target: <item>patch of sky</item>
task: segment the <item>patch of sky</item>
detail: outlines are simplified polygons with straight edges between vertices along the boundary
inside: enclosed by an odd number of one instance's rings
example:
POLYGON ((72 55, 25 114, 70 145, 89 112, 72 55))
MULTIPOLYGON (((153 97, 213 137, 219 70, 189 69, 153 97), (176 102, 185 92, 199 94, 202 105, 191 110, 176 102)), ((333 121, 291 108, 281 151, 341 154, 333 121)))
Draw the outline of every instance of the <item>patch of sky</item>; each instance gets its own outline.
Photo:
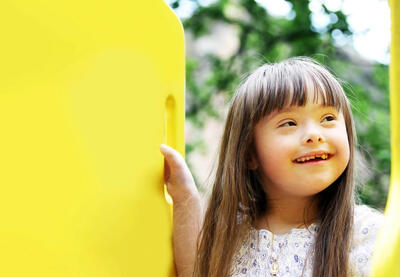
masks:
POLYGON ((340 47, 352 42, 354 47, 363 57, 380 62, 388 65, 390 61, 389 44, 390 46, 390 11, 387 1, 377 0, 312 0, 309 4, 309 8, 312 12, 311 18, 312 22, 312 28, 316 31, 322 33, 326 31, 329 24, 334 24, 338 19, 334 13, 327 14, 322 7, 322 3, 330 12, 341 11, 347 16, 347 20, 350 29, 353 33, 351 39, 336 28, 332 33, 335 45, 340 47))
POLYGON ((216 0, 197 0, 199 4, 199 5, 204 6, 208 6, 218 1, 216 0))
POLYGON ((264 7, 271 16, 277 17, 286 18, 290 20, 294 19, 296 15, 295 11, 291 8, 293 7, 291 3, 284 0, 255 0, 260 6, 264 7))
POLYGON ((345 0, 343 3, 342 11, 346 16, 351 29, 354 33, 353 38, 353 44, 355 49, 363 56, 380 62, 386 64, 390 64, 390 57, 389 48, 391 36, 390 29, 390 11, 388 1, 384 0, 345 0))
MULTIPOLYGON (((182 20, 188 18, 192 15, 194 11, 197 7, 197 4, 193 1, 189 1, 185 0, 187 1, 179 1, 179 7, 175 9, 174 10, 175 14, 182 20)), ((169 6, 173 6, 171 5, 176 1, 174 0, 164 0, 169 6)))
MULTIPOLYGON (((339 18, 332 12, 341 11, 346 15, 350 30, 354 33, 351 39, 344 34, 339 30, 333 30, 332 35, 337 46, 344 46, 345 44, 352 43, 357 52, 366 58, 380 62, 388 65, 390 61, 389 44, 390 46, 390 10, 387 0, 310 0, 309 7, 312 13, 311 17, 312 27, 315 31, 322 33, 326 31, 329 24, 334 24, 339 18), (322 3, 332 13, 328 14, 322 9, 322 3)), ((286 18, 290 20, 294 19, 297 14, 293 11, 291 2, 283 0, 255 0, 258 4, 266 9, 271 16, 286 18)), ((180 19, 184 19, 189 18, 197 7, 196 1, 190 0, 181 0, 178 8, 174 10, 177 15, 180 19)), ((208 6, 218 1, 216 0, 197 0, 198 4, 202 6, 208 6)), ((176 0, 165 0, 166 3, 171 6, 176 0)))
MULTIPOLYGON (((311 12, 312 29, 315 31, 322 33, 326 32, 329 24, 333 24, 337 22, 338 18, 336 14, 332 12, 332 13, 327 14, 324 10, 322 6, 322 2, 317 0, 314 0, 309 3, 309 8, 312 13, 311 12)), ((335 6, 332 7, 336 10, 335 6)))

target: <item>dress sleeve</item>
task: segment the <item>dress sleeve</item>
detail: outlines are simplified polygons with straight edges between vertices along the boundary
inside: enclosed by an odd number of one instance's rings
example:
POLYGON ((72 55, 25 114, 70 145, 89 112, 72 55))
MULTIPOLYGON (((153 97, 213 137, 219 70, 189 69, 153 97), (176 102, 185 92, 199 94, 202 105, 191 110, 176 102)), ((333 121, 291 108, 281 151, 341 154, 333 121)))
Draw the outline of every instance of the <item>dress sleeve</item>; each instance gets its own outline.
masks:
POLYGON ((349 258, 350 260, 350 267, 352 271, 352 276, 361 277, 368 277, 370 272, 371 266, 372 255, 375 248, 377 237, 381 227, 382 227, 384 218, 382 213, 367 206, 363 205, 364 206, 356 206, 354 217, 354 229, 353 240, 349 258))

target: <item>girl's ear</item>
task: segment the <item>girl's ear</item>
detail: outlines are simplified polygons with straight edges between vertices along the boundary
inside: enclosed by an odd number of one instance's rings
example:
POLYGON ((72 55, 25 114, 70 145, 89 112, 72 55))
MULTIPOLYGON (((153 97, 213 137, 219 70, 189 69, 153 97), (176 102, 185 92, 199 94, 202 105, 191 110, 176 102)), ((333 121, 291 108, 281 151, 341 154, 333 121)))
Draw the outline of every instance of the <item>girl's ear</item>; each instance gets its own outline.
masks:
POLYGON ((254 158, 252 154, 250 161, 248 163, 248 169, 252 170, 256 170, 258 168, 258 164, 256 160, 254 158))
POLYGON ((248 169, 252 170, 256 170, 258 168, 258 164, 257 160, 255 156, 255 148, 253 144, 251 147, 251 152, 249 156, 250 156, 247 164, 248 169))

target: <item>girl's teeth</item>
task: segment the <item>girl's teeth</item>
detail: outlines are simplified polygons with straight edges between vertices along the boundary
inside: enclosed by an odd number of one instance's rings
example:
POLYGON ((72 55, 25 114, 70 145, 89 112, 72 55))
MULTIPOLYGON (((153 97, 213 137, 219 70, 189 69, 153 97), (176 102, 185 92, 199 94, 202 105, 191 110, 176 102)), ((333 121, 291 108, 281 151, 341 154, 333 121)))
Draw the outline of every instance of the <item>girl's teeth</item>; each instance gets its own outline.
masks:
POLYGON ((295 161, 299 162, 302 162, 317 158, 322 158, 323 160, 327 159, 328 155, 326 154, 321 154, 323 155, 318 155, 306 157, 304 158, 300 158, 295 161))

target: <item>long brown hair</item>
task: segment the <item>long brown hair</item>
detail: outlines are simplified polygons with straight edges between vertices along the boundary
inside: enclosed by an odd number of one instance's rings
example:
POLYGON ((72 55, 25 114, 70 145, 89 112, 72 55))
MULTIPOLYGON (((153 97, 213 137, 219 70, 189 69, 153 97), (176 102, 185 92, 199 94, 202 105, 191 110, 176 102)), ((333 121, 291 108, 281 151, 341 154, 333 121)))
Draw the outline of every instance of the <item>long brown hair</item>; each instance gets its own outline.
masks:
POLYGON ((218 165, 202 228, 198 240, 197 257, 194 268, 194 276, 221 277, 229 276, 233 258, 256 219, 263 215, 268 206, 267 199, 256 172, 247 168, 253 149, 253 139, 254 127, 259 120, 272 112, 292 105, 303 106, 307 103, 308 91, 316 91, 315 96, 321 97, 324 105, 333 106, 344 115, 350 151, 349 163, 340 177, 326 189, 315 196, 318 204, 319 229, 315 237, 313 277, 342 277, 350 272, 348 262, 353 226, 354 194, 354 168, 356 137, 350 104, 340 83, 326 68, 311 58, 303 57, 294 57, 278 63, 262 65, 241 81, 231 101, 219 150, 218 165))

